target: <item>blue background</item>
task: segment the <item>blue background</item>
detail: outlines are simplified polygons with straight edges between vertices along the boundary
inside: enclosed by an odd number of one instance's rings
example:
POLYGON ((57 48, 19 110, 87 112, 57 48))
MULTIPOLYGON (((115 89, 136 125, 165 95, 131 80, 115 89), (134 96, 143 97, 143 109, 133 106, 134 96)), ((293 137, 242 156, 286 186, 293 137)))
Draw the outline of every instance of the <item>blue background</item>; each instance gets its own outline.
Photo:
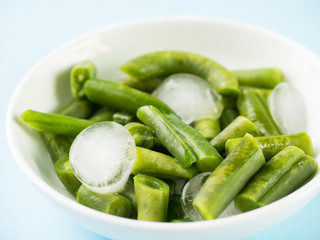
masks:
MULTIPOLYGON (((320 1, 316 0, 287 1, 275 0, 264 1, 234 0, 184 0, 180 1, 168 0, 155 1, 139 0, 132 1, 128 0, 93 0, 89 1, 73 0, 39 1, 41 0, 18 1, 0 0, 0 79, 1 83, 0 106, 1 135, 0 196, 0 239, 45 239, 49 240, 54 239, 105 239, 79 226, 73 222, 47 200, 28 180, 16 164, 8 148, 5 137, 5 115, 10 98, 19 82, 30 68, 57 47, 87 32, 112 24, 131 20, 162 16, 206 16, 224 18, 243 22, 263 27, 293 39, 320 55, 320 1)), ((281 223, 248 239, 252 240, 261 239, 320 239, 320 194, 315 199, 293 216, 281 223)))

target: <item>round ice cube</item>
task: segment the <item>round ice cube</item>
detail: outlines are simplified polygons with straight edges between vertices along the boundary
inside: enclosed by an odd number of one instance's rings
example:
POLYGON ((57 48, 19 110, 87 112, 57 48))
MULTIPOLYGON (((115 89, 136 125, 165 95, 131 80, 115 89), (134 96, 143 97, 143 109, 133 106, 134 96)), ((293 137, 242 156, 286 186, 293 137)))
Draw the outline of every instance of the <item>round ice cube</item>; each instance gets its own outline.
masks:
POLYGON ((211 118, 215 119, 220 117, 223 107, 220 96, 214 91, 208 82, 197 76, 190 74, 178 73, 180 74, 174 74, 166 78, 155 90, 152 94, 154 96, 166 103, 169 106, 181 117, 183 121, 189 124, 196 120, 204 118, 211 118))
POLYGON ((86 187, 95 192, 100 193, 108 193, 120 191, 127 181, 133 167, 135 156, 135 141, 126 128, 119 124, 114 122, 101 122, 92 125, 85 129, 77 136, 72 144, 69 155, 70 164, 73 171, 76 176, 86 187))
POLYGON ((205 182, 208 177, 211 173, 212 172, 204 172, 195 176, 188 181, 184 186, 182 190, 181 199, 181 204, 187 218, 194 221, 199 221, 203 220, 199 213, 198 212, 193 205, 193 202, 200 189, 205 182))
POLYGON ((298 90, 294 88, 289 82, 284 82, 277 85, 273 90, 268 99, 270 111, 275 121, 278 125, 284 134, 291 134, 308 130, 307 129, 307 117, 306 110, 303 97, 298 90))

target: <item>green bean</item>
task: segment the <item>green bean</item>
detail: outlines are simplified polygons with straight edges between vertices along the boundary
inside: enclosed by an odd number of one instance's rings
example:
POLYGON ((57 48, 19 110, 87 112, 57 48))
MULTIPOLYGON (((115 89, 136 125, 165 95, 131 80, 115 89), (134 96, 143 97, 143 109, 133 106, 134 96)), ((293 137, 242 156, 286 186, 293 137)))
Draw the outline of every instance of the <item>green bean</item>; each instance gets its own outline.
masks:
POLYGON ((96 122, 91 120, 81 119, 71 117, 59 114, 48 113, 44 113, 32 110, 27 110, 20 115, 20 118, 22 121, 38 131, 71 136, 75 136, 81 132, 82 130, 96 122))
POLYGON ((169 200, 169 192, 170 190, 168 185, 163 181, 154 177, 150 176, 139 174, 134 177, 134 184, 137 202, 138 211, 138 215, 137 219, 140 220, 146 221, 165 222, 167 219, 167 212, 169 200))
POLYGON ((243 90, 238 100, 238 109, 240 114, 246 117, 254 123, 258 127, 258 131, 259 135, 265 136, 269 136, 280 135, 281 131, 275 122, 269 110, 266 99, 256 90, 251 88, 248 88, 243 90))
POLYGON ((149 93, 156 89, 162 82, 164 80, 161 78, 157 78, 147 79, 143 81, 137 80, 139 79, 129 78, 125 78, 127 79, 122 79, 117 81, 117 83, 123 84, 133 88, 137 89, 141 91, 147 92, 149 93))
POLYGON ((141 121, 152 129, 161 143, 175 158, 184 168, 189 168, 193 162, 197 162, 197 157, 194 151, 191 146, 187 142, 185 137, 178 132, 169 122, 165 116, 154 106, 144 106, 139 108, 137 112, 137 116, 141 121))
POLYGON ((317 169, 317 162, 309 156, 305 156, 304 152, 298 148, 291 146, 281 151, 262 167, 259 171, 249 182, 236 198, 235 200, 235 204, 238 209, 242 211, 249 211, 264 206, 281 198, 296 190, 303 184, 312 177, 317 169))
POLYGON ((115 111, 107 107, 102 107, 94 113, 89 119, 89 120, 98 122, 105 121, 112 121, 113 119, 113 115, 115 112, 115 111))
POLYGON ((139 174, 143 174, 150 175, 156 177, 168 179, 189 179, 196 175, 198 172, 197 168, 193 166, 189 168, 183 168, 177 161, 177 160, 170 156, 154 151, 144 148, 136 147, 136 153, 135 162, 132 169, 132 175, 139 174))
POLYGON ((68 155, 65 157, 61 158, 57 161, 55 162, 54 167, 56 173, 60 180, 69 192, 75 196, 76 196, 78 190, 81 185, 81 183, 74 174, 71 168, 68 155))
POLYGON ((221 129, 223 129, 227 127, 232 121, 236 119, 239 115, 237 111, 237 110, 231 108, 228 108, 224 109, 221 115, 220 119, 221 125, 221 129))
POLYGON ((77 193, 77 199, 78 203, 79 203, 90 208, 109 214, 127 218, 131 216, 132 206, 130 200, 125 197, 124 197, 117 193, 101 194, 93 192, 88 189, 83 185, 81 185, 77 193))
POLYGON ((192 220, 188 219, 174 219, 169 222, 179 223, 188 222, 194 222, 192 220))
POLYGON ((160 179, 162 180, 169 186, 170 190, 169 195, 170 195, 170 199, 173 194, 174 194, 176 186, 176 181, 172 179, 160 179))
POLYGON ((226 97, 222 96, 221 101, 224 108, 225 109, 231 108, 232 109, 236 109, 237 107, 237 97, 226 97))
POLYGON ((282 71, 277 67, 269 67, 271 68, 267 68, 244 70, 240 70, 232 71, 232 73, 237 79, 240 85, 245 85, 262 88, 274 88, 276 85, 284 80, 284 75, 282 71))
POLYGON ((210 144, 198 131, 182 121, 174 115, 166 115, 166 118, 177 131, 180 135, 184 136, 189 145, 195 153, 197 158, 196 165, 199 171, 203 172, 212 171, 221 163, 222 159, 221 155, 217 151, 215 148, 210 145, 210 144))
POLYGON ((224 152, 225 144, 228 139, 230 139, 238 137, 243 137, 246 133, 250 133, 251 134, 257 131, 258 130, 257 126, 250 121, 250 120, 243 116, 239 116, 233 121, 222 131, 214 138, 211 140, 210 144, 216 149, 220 152, 224 152))
POLYGON ((135 120, 135 116, 131 114, 124 111, 120 111, 122 112, 115 112, 113 116, 113 121, 114 121, 122 125, 124 125, 131 122, 135 120))
MULTIPOLYGON (((262 150, 264 154, 266 161, 270 160, 272 157, 282 150, 289 146, 295 146, 301 149, 308 155, 313 156, 313 148, 311 140, 309 136, 306 132, 301 132, 289 135, 270 136, 264 137, 255 137, 255 139, 262 150)), ((240 138, 234 138, 236 139, 231 139, 227 141, 225 146, 226 154, 229 154, 241 140, 240 138)))
POLYGON ((152 105, 158 108, 161 112, 170 114, 175 112, 164 103, 158 99, 149 94, 127 86, 122 84, 104 80, 91 79, 91 80, 86 81, 84 88, 85 93, 89 100, 98 104, 127 112, 135 115, 138 108, 142 106, 148 105, 152 105))
POLYGON ((84 92, 83 87, 85 82, 89 79, 95 78, 96 73, 96 69, 95 65, 91 62, 87 61, 79 63, 72 68, 70 76, 71 82, 71 91, 74 97, 80 98, 84 97, 84 92))
POLYGON ((185 218, 185 214, 182 208, 181 203, 181 195, 179 194, 173 194, 170 198, 168 207, 167 220, 169 222, 179 219, 183 219, 185 218))
POLYGON ((241 141, 236 147, 212 173, 208 178, 196 196, 193 203, 194 206, 204 220, 214 219, 218 217, 222 212, 231 202, 250 179, 263 165, 265 162, 263 154, 254 139, 250 134, 246 134, 241 141))
POLYGON ((127 182, 124 187, 123 187, 119 193, 121 195, 125 197, 130 200, 132 205, 133 209, 132 208, 131 218, 135 218, 136 220, 137 212, 137 202, 134 187, 134 181, 132 176, 130 176, 127 182))
POLYGON ((192 53, 173 51, 164 51, 160 52, 157 52, 146 54, 131 60, 124 64, 120 69, 132 77, 142 81, 147 79, 159 77, 165 77, 171 74, 178 73, 190 73, 198 76, 208 81, 213 88, 220 94, 224 96, 230 96, 237 97, 239 94, 239 90, 238 83, 234 75, 219 64, 208 58, 192 53))
POLYGON ((67 105, 57 111, 56 113, 60 114, 77 118, 82 118, 84 119, 89 117, 93 114, 97 107, 96 105, 85 98, 80 98, 82 99, 74 99, 70 101, 67 105))
POLYGON ((136 146, 142 147, 150 149, 157 143, 157 140, 154 131, 149 127, 145 125, 138 122, 133 122, 126 124, 125 127, 133 137, 135 141, 136 146))
POLYGON ((206 119, 200 119, 193 122, 192 124, 194 128, 208 140, 210 140, 216 136, 221 130, 219 117, 218 119, 204 118, 206 119))

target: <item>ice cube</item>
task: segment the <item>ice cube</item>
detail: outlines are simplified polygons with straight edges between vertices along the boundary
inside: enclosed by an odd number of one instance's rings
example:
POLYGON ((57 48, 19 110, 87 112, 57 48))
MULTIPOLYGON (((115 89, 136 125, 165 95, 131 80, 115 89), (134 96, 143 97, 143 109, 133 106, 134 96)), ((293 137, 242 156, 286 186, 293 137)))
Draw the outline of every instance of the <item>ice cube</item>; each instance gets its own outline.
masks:
POLYGON ((93 191, 99 193, 108 193, 120 191, 127 181, 133 167, 135 156, 135 141, 126 128, 119 124, 114 122, 101 122, 92 125, 85 129, 77 136, 72 144, 70 151, 69 158, 72 169, 77 178, 88 188, 93 191))
POLYGON ((202 221, 202 218, 198 212, 192 204, 194 200, 200 189, 208 177, 211 173, 212 172, 205 172, 198 174, 189 180, 184 186, 182 190, 181 199, 181 204, 187 218, 194 221, 202 221))
POLYGON ((236 215, 242 213, 241 211, 237 209, 234 203, 234 201, 232 201, 227 207, 219 216, 218 218, 222 218, 231 216, 236 215))
POLYGON ((270 111, 275 121, 281 129, 283 134, 291 134, 308 130, 307 129, 307 117, 305 105, 304 100, 302 96, 298 90, 294 88, 289 82, 284 82, 279 84, 275 87, 270 95, 268 100, 270 111))
POLYGON ((166 103, 169 106, 181 117, 183 121, 189 124, 196 120, 204 118, 212 118, 214 119, 219 118, 223 109, 221 98, 212 88, 208 82, 197 76, 190 74, 178 73, 180 74, 174 74, 166 78, 155 90, 152 94, 154 96, 166 103))

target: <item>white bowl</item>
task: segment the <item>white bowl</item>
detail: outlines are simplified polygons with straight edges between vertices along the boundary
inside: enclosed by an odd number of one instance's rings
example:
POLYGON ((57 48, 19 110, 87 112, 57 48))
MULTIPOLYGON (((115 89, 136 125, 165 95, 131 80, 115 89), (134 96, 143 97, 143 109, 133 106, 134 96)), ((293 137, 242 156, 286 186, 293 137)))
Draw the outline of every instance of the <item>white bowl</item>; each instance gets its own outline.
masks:
POLYGON ((55 174, 53 166, 46 149, 37 133, 21 124, 18 120, 18 116, 28 108, 46 112, 50 112, 68 102, 71 97, 68 77, 71 66, 83 60, 92 60, 97 66, 99 78, 108 79, 116 79, 124 76, 118 68, 128 60, 139 55, 159 50, 179 50, 197 53, 209 57, 230 69, 253 68, 258 67, 279 66, 284 72, 288 80, 292 82, 302 93, 306 102, 308 118, 308 130, 316 144, 317 150, 319 142, 317 138, 320 134, 318 121, 320 120, 317 105, 320 101, 318 90, 320 86, 320 59, 308 50, 293 41, 274 33, 257 27, 235 22, 206 18, 160 18, 162 19, 145 20, 109 26, 88 34, 73 41, 56 50, 38 64, 26 75, 17 88, 12 98, 7 115, 7 137, 10 148, 18 164, 29 179, 35 185, 54 203, 81 225, 99 234, 114 239, 204 239, 209 237, 213 239, 237 239, 251 235, 263 230, 283 220, 297 211, 317 195, 320 189, 320 174, 316 175, 313 179, 298 190, 288 196, 265 207, 243 214, 215 220, 190 223, 164 223, 146 222, 127 219, 105 214, 86 207, 79 204, 67 193, 55 174))

